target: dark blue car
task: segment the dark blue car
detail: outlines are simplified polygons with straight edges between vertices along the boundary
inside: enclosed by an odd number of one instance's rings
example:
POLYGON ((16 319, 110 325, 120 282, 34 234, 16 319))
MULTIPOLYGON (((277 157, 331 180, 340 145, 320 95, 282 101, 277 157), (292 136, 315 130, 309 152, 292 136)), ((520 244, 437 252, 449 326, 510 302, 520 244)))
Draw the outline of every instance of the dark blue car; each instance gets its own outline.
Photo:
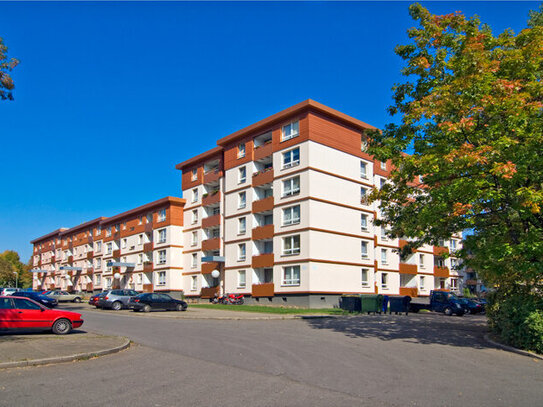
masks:
POLYGON ((21 291, 19 291, 12 294, 13 296, 22 297, 26 297, 31 299, 49 308, 52 308, 58 305, 58 301, 57 300, 35 292, 21 291))

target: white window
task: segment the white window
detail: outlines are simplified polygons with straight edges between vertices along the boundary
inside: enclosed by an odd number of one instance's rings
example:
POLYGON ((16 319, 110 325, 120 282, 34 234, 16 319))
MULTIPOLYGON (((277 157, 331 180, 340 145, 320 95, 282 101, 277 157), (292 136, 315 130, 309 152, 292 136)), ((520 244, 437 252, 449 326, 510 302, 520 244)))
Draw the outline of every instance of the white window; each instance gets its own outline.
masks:
POLYGON ((127 224, 125 220, 122 225, 122 229, 125 230, 126 230, 126 226, 127 224))
POLYGON ((384 178, 380 178, 380 189, 383 188, 386 183, 386 179, 384 178))
POLYGON ((246 259, 246 244, 244 243, 240 244, 238 244, 238 261, 241 261, 246 259))
POLYGON ((368 256, 368 242, 364 241, 361 241, 361 257, 363 258, 367 258, 368 256))
POLYGON ((142 273, 138 273, 137 276, 137 284, 142 284, 143 282, 143 277, 142 273))
POLYGON ((368 215, 364 214, 361 214, 361 230, 365 230, 364 231, 368 230, 368 215))
POLYGON ((454 278, 454 279, 449 280, 451 281, 451 288, 456 289, 458 286, 458 280, 454 278))
POLYGON ((98 252, 101 252, 102 248, 102 242, 100 241, 98 242, 96 242, 96 250, 94 251, 98 252))
POLYGON ((166 262, 166 250, 162 250, 158 251, 158 264, 165 264, 166 262))
POLYGON ((297 176, 283 181, 283 197, 290 196, 297 194, 300 192, 300 180, 299 176, 297 176))
POLYGON ((197 289, 197 276, 191 276, 191 291, 196 291, 197 289))
POLYGON ((126 256, 124 256, 121 258, 121 262, 126 263, 126 256))
POLYGON ((148 213, 146 216, 146 223, 152 223, 153 219, 153 215, 152 213, 148 213))
POLYGON ((295 286, 300 285, 300 266, 291 266, 287 267, 283 267, 283 280, 282 285, 295 286))
POLYGON ((300 159, 300 152, 299 148, 295 148, 295 149, 290 150, 283 153, 283 169, 288 168, 299 165, 300 159))
POLYGON ((458 260, 454 258, 451 258, 450 261, 451 265, 451 269, 456 269, 458 265, 458 260))
POLYGON ((381 287, 383 288, 387 288, 388 284, 388 273, 381 273, 381 287))
POLYGON ((453 239, 451 239, 450 242, 451 251, 456 251, 457 247, 457 241, 453 239))
POLYGON ((284 226, 288 225, 299 224, 300 222, 300 205, 290 207, 286 208, 283 209, 283 224, 284 226))
POLYGON ((197 253, 192 253, 191 263, 191 267, 194 268, 198 267, 197 266, 198 257, 197 259, 197 253))
POLYGON ((97 269, 101 269, 101 258, 97 258, 96 261, 96 267, 97 269))
POLYGON ((108 226, 106 230, 106 237, 112 236, 111 235, 111 226, 108 226))
POLYGON ((192 203, 194 203, 198 201, 198 189, 196 188, 192 190, 192 203))
POLYGON ((95 278, 96 285, 101 285, 101 274, 97 274, 96 273, 95 278))
POLYGON ((360 163, 360 177, 366 179, 368 178, 367 173, 367 163, 366 163, 362 161, 360 163))
POLYGON ((241 270, 239 271, 238 272, 238 288, 245 288, 246 286, 246 272, 245 270, 241 270))
POLYGON ((158 212, 158 222, 162 222, 166 220, 166 209, 163 209, 158 212))
POLYGON ((157 274, 157 285, 165 285, 166 283, 166 272, 162 271, 159 271, 157 274))
POLYGON ((381 226, 381 239, 384 240, 388 240, 387 233, 387 231, 385 227, 383 226, 381 226))
POLYGON ((424 254, 419 254, 419 264, 420 268, 424 268, 425 267, 424 254))
POLYGON ((138 263, 136 264, 142 264, 143 260, 143 254, 141 253, 139 254, 138 255, 138 263))
POLYGON ((194 224, 198 222, 198 209, 197 211, 196 209, 192 211, 192 223, 194 224))
POLYGON ((112 284, 112 280, 111 277, 107 277, 106 280, 106 288, 109 288, 107 289, 111 288, 112 284))
POLYGON ((419 276, 419 286, 421 290, 424 290, 425 288, 425 277, 423 276, 419 276))
POLYGON ((240 192, 238 195, 238 209, 241 209, 246 207, 246 192, 240 192))
POLYGON ((138 237, 138 245, 142 245, 143 243, 143 234, 139 234, 138 237))
POLYGON ((127 245, 127 239, 125 238, 123 238, 121 242, 121 248, 125 249, 127 245))
POLYGON ((108 243, 107 244, 107 250, 106 254, 111 254, 112 252, 112 243, 110 242, 108 243))
POLYGON ((245 234, 246 232, 246 217, 242 217, 240 218, 239 219, 238 230, 238 234, 245 234))
POLYGON ((238 153, 237 157, 240 158, 241 158, 245 157, 246 153, 246 148, 245 143, 242 143, 238 145, 238 153))
POLYGON ((239 169, 239 177, 238 182, 241 183, 245 183, 246 181, 246 167, 244 166, 240 168, 239 169))
POLYGON ((383 264, 387 264, 387 249, 381 249, 381 263, 383 264))
POLYGON ((368 144, 366 137, 363 134, 361 137, 361 151, 365 152, 366 150, 367 152, 368 144))
POLYGON ((192 172, 191 177, 191 181, 196 181, 197 179, 197 169, 193 169, 192 172))
POLYGON ((297 137, 299 134, 299 123, 300 122, 296 121, 282 127, 282 141, 288 140, 292 138, 297 137))
POLYGON ((369 269, 365 268, 362 268, 361 271, 361 280, 362 286, 369 286, 369 269))
POLYGON ((98 226, 96 229, 96 235, 100 235, 102 231, 101 228, 101 226, 98 226))
POLYGON ((191 244, 193 246, 197 245, 198 241, 198 233, 197 231, 193 231, 192 233, 192 237, 191 244))
POLYGON ((360 197, 361 203, 367 203, 367 189, 363 187, 361 187, 360 192, 360 197))
POLYGON ((164 227, 164 229, 160 229, 158 232, 158 243, 165 243, 166 241, 166 235, 167 231, 164 227))
POLYGON ((386 161, 382 161, 381 160, 380 165, 381 170, 386 170, 387 168, 386 161))
POLYGON ((283 255, 292 255, 299 254, 300 252, 300 235, 293 235, 295 236, 290 236, 283 238, 283 255))
POLYGON ((143 223, 143 216, 140 215, 138 218, 138 225, 142 225, 143 223))

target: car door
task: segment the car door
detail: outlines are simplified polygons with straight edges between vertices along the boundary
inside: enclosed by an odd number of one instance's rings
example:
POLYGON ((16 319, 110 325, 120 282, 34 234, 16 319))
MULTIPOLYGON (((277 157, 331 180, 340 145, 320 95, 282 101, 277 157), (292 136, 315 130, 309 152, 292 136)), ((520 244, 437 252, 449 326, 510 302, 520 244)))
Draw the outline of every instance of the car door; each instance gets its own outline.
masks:
POLYGON ((16 319, 17 328, 43 328, 51 326, 50 313, 45 310, 38 304, 26 298, 13 298, 14 310, 14 315, 16 319))
POLYGON ((151 305, 153 309, 162 310, 166 309, 165 308, 165 305, 163 300, 160 295, 161 294, 152 293, 151 296, 151 305))
POLYGON ((0 299, 0 329, 15 328, 16 326, 17 320, 15 317, 15 312, 13 304, 11 298, 4 297, 0 299))
POLYGON ((174 309, 175 309, 175 304, 173 300, 169 295, 165 294, 158 294, 160 297, 163 305, 163 309, 169 310, 174 309))

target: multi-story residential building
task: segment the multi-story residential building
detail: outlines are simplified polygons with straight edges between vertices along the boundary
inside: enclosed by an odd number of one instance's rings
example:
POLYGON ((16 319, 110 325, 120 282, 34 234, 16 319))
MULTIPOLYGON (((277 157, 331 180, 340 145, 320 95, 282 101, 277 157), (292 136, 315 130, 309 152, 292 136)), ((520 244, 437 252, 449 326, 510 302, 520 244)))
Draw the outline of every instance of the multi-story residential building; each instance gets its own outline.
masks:
POLYGON ((374 127, 309 99, 219 140, 217 147, 177 165, 182 172, 183 196, 187 202, 184 211, 184 286, 186 295, 210 298, 222 289, 227 292, 241 293, 258 301, 288 303, 301 303, 313 306, 329 306, 337 303, 337 296, 344 293, 369 293, 427 295, 431 289, 458 289, 457 258, 443 255, 455 250, 462 243, 459 235, 437 247, 422 247, 406 259, 400 259, 398 249, 406 242, 386 236, 386 230, 373 225, 373 220, 379 217, 378 203, 367 203, 366 196, 374 187, 379 188, 386 182, 391 170, 391 163, 375 161, 366 151, 366 131, 374 127), (221 271, 220 278, 213 278, 212 273, 216 269, 221 271))
POLYGON ((162 291, 173 293, 182 291, 183 208, 185 201, 181 198, 167 197, 108 218, 101 217, 69 229, 60 229, 32 241, 34 245, 33 261, 35 274, 33 285, 34 289, 58 289, 93 292, 111 288, 130 288, 145 292, 162 291))

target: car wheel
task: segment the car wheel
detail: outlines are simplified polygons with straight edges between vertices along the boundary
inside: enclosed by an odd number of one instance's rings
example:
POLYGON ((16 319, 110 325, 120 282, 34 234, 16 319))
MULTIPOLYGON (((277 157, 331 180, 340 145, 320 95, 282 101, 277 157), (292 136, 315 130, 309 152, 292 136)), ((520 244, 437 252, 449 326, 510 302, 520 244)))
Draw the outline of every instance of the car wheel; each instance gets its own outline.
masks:
POLYGON ((465 312, 465 314, 471 314, 471 310, 470 309, 466 309, 465 312))
POLYGON ((63 318, 54 322, 53 326, 52 327, 52 332, 58 335, 64 335, 69 333, 72 329, 71 322, 67 319, 63 318))
POLYGON ((112 305, 112 310, 117 311, 121 310, 122 306, 122 305, 119 301, 115 301, 112 305))
POLYGON ((452 316, 453 313, 451 308, 450 307, 446 307, 444 310, 444 314, 448 316, 452 316))
POLYGON ((143 309, 142 310, 147 313, 151 311, 151 306, 147 304, 143 307, 143 309))
POLYGON ((184 309, 183 305, 181 304, 177 304, 176 307, 176 311, 183 311, 184 309))
POLYGON ((75 303, 80 303, 81 302, 81 298, 77 297, 72 301, 75 303))

